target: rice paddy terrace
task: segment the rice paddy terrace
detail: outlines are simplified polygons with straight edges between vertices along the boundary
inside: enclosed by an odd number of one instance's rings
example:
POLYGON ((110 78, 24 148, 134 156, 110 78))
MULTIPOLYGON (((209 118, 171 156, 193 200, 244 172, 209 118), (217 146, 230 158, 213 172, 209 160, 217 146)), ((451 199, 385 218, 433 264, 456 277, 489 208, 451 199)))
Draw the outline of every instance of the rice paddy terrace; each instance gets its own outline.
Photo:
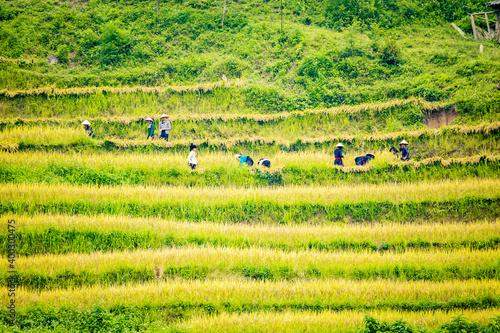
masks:
MULTIPOLYGON (((16 221, 16 332, 114 331, 189 332, 336 332, 403 327, 452 332, 458 327, 496 332, 500 310, 500 181, 499 122, 394 131, 384 128, 382 115, 377 132, 365 128, 376 115, 401 114, 413 107, 425 112, 448 107, 442 103, 429 103, 415 98, 347 107, 266 114, 192 114, 172 115, 173 139, 168 142, 143 140, 144 116, 90 117, 97 139, 84 137, 79 123, 86 116, 37 118, 13 116, 2 120, 0 163, 2 221, 16 221), (240 167, 233 156, 237 151, 272 160, 272 169, 240 167), (404 164, 388 151, 402 139, 411 141, 412 160, 404 164), (186 164, 188 144, 198 143, 200 168, 192 173, 186 164), (340 140, 346 144, 346 167, 333 167, 333 146, 340 140), (376 159, 366 166, 354 166, 354 157, 367 152, 375 153, 376 159), (298 129, 296 136, 285 135, 292 127, 298 129)), ((7 286, 10 278, 7 254, 4 249, 0 279, 7 286)), ((2 309, 2 330, 10 331, 8 312, 2 309)), ((8 233, 2 233, 0 240, 7 249, 8 233)), ((11 300, 6 293, 2 293, 2 304, 11 300)))
MULTIPOLYGON (((438 26, 429 35, 420 27, 401 27, 408 35, 398 35, 403 61, 398 65, 381 64, 374 46, 376 34, 336 30, 291 19, 293 10, 287 7, 291 28, 284 41, 271 34, 273 8, 265 1, 262 23, 251 15, 262 5, 250 0, 233 4, 250 14, 236 18, 247 25, 246 30, 230 20, 227 29, 213 32, 221 38, 245 38, 251 50, 244 56, 229 48, 223 60, 243 70, 221 82, 218 67, 203 57, 194 65, 168 62, 172 55, 161 55, 142 67, 132 62, 103 68, 103 75, 76 61, 85 55, 70 53, 64 67, 47 67, 43 57, 27 58, 4 53, 0 60, 0 268, 0 332, 396 332, 500 332, 500 124, 499 93, 490 87, 500 68, 498 47, 486 43, 484 55, 476 54, 477 42, 456 37, 454 30, 438 26), (169 141, 146 140, 146 117, 153 117, 158 128, 158 115, 167 112, 173 125, 169 141), (315 102, 312 85, 324 79, 330 90, 320 93, 332 97, 341 77, 345 86, 341 101, 315 102), (272 167, 241 167, 234 154, 271 159, 272 167), (403 162, 388 150, 404 139, 409 142, 411 161, 403 162), (191 67, 202 66, 210 82, 174 76, 191 67), (333 152, 338 141, 344 143, 345 167, 333 166, 333 152), (192 172, 186 163, 190 144, 197 144, 199 167, 192 172), (367 165, 356 166, 353 158, 370 153, 377 157, 367 165), (452 115, 453 122, 431 127, 428 120, 452 115), (85 136, 80 122, 90 120, 96 138, 85 136), (353 56, 359 72, 355 77, 346 77, 353 56), (330 56, 343 68, 324 68, 330 56), (277 85, 281 95, 259 95, 261 89, 272 92, 277 85), (383 78, 371 81, 372 65, 383 78), (12 316, 8 304, 15 304, 15 325, 12 316), (317 54, 302 54, 302 49, 317 50, 317 54), (321 74, 308 73, 314 66, 321 74)), ((185 45, 176 36, 164 37, 186 57, 204 35, 185 45)), ((190 15, 216 12, 209 1, 192 1, 190 15)), ((50 1, 42 5, 69 11, 82 5, 81 14, 101 4, 75 2, 68 8, 50 1)), ((1 12, 5 24, 22 10, 1 12)), ((169 5, 180 11, 179 1, 169 5)), ((129 19, 137 13, 126 11, 129 19)))

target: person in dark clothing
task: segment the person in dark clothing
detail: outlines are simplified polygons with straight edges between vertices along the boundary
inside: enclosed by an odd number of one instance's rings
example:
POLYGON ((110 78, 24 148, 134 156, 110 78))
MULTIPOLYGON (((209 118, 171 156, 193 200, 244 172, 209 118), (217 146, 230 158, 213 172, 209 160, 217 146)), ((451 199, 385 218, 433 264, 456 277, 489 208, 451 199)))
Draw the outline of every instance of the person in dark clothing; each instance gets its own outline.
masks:
POLYGON ((393 147, 392 146, 389 150, 389 152, 391 152, 394 156, 396 160, 399 159, 399 150, 397 148, 393 147))
POLYGON ((244 156, 237 154, 235 156, 239 161, 241 166, 244 166, 245 164, 246 163, 248 167, 249 167, 253 166, 254 162, 252 158, 249 156, 244 156))
POLYGON ((337 148, 334 152, 335 159, 334 164, 335 165, 344 166, 343 161, 344 155, 343 157, 342 150, 344 146, 340 143, 336 145, 336 149, 337 148))
POLYGON ((92 137, 90 138, 95 138, 95 136, 93 130, 90 125, 90 122, 88 120, 84 120, 82 123, 82 124, 84 127, 85 133, 86 135, 92 137))
POLYGON ((269 168, 271 167, 271 163, 269 159, 266 159, 262 158, 258 161, 258 165, 263 166, 269 168))
POLYGON ((155 128, 154 125, 153 120, 152 118, 148 118, 145 120, 148 124, 148 133, 147 138, 146 140, 150 139, 148 138, 154 139, 154 132, 155 128))
POLYGON ((400 142, 400 150, 402 154, 401 160, 403 161, 407 161, 411 159, 410 158, 408 147, 408 142, 407 142, 404 140, 400 142))
POLYGON ((376 157, 372 154, 367 154, 364 156, 356 157, 355 160, 356 165, 365 165, 371 160, 375 158, 376 157))

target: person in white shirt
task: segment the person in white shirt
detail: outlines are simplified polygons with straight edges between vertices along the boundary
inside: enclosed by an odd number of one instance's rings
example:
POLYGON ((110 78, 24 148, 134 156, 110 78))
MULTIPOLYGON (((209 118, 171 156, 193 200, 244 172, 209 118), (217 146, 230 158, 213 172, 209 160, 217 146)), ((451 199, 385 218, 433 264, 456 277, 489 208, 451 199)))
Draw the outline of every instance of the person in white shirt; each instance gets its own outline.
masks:
POLYGON ((171 125, 170 121, 167 120, 168 116, 165 114, 164 114, 160 117, 159 130, 160 131, 159 138, 161 139, 165 139, 167 142, 169 137, 169 132, 171 129, 171 125))
POLYGON ((258 164, 259 166, 263 166, 269 168, 271 167, 271 161, 268 159, 262 158, 258 161, 258 164))
POLYGON ((188 156, 188 165, 192 168, 190 169, 195 170, 198 163, 198 162, 196 158, 197 154, 196 153, 197 146, 193 144, 190 148, 190 153, 188 156))

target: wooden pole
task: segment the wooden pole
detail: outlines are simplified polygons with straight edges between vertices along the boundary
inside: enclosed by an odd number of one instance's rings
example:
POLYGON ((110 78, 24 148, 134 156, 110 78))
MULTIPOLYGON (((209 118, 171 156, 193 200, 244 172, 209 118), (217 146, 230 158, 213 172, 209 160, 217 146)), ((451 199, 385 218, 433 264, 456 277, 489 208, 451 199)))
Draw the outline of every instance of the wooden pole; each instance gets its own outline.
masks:
POLYGON ((500 11, 496 13, 496 35, 498 39, 499 44, 500 42, 500 11))
POLYGON ((281 0, 280 4, 281 20, 281 34, 283 31, 283 6, 282 4, 283 0, 281 0))
POLYGON ((227 0, 224 0, 223 9, 222 23, 222 27, 223 27, 226 13, 226 10, 227 0))
POLYGON ((156 14, 158 18, 159 16, 159 0, 157 0, 156 7, 156 14))
POLYGON ((474 17, 473 13, 472 15, 470 15, 471 20, 471 24, 473 32, 474 38, 475 40, 479 39, 477 30, 475 24, 474 17))
POLYGON ((487 26, 489 37, 487 38, 491 38, 491 33, 490 26, 488 18, 488 14, 487 13, 483 14, 485 15, 485 19, 487 24, 487 26))

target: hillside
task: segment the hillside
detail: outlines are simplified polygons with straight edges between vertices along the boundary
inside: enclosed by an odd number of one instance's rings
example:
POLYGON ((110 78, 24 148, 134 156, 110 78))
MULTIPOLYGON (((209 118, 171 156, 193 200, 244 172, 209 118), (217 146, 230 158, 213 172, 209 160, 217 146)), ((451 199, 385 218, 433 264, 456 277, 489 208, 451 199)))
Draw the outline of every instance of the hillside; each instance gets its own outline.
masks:
POLYGON ((21 114, 27 117, 72 114, 76 110, 79 115, 116 114, 145 115, 159 107, 174 113, 192 112, 202 107, 203 112, 275 112, 402 99, 412 96, 432 101, 449 101, 457 104, 457 112, 469 116, 468 121, 496 120, 498 97, 495 90, 500 70, 498 62, 500 55, 498 45, 484 41, 484 53, 479 53, 479 42, 463 38, 450 26, 450 22, 458 23, 464 30, 471 29, 465 13, 483 10, 482 1, 401 1, 381 2, 338 0, 308 2, 298 0, 284 2, 284 32, 280 33, 279 3, 274 1, 247 1, 229 2, 225 24, 221 28, 222 0, 162 1, 158 19, 155 14, 156 1, 24 1, 3 1, 1 8, 0 41, 0 88, 3 96, 0 111, 4 118, 21 114), (223 73, 230 81, 238 79, 245 82, 244 87, 182 93, 154 94, 140 92, 115 98, 104 104, 99 94, 78 94, 78 89, 59 94, 57 89, 102 86, 163 86, 196 85, 221 80, 223 73), (51 87, 55 89, 54 96, 50 93, 36 94, 36 88, 51 87), (50 55, 58 56, 60 63, 50 66, 45 59, 50 55), (20 93, 14 98, 5 98, 11 93, 20 93))
POLYGON ((500 333, 500 89, 500 44, 472 38, 468 14, 485 10, 482 0, 283 0, 283 32, 281 28, 280 0, 228 0, 222 27, 223 0, 161 0, 156 15, 157 0, 0 0, 0 219, 5 224, 0 235, 0 283, 7 292, 0 293, 0 332, 33 333, 159 332, 180 333, 212 332, 437 333, 500 333), (166 112, 172 124, 168 142, 158 138, 159 116, 166 112), (271 167, 241 165, 235 154, 270 159, 271 167), (410 161, 401 161, 401 153, 389 151, 403 140, 409 141, 410 161), (198 164, 194 170, 186 164, 191 145, 196 143, 198 164), (336 145, 343 142, 344 166, 334 165, 336 145), (147 140, 147 117, 154 118, 155 140, 147 140), (355 158, 370 153, 376 156, 365 165, 356 165, 355 158), (96 138, 84 134, 82 121, 89 120, 96 138), (464 39, 450 24, 455 23, 467 34, 464 39))

